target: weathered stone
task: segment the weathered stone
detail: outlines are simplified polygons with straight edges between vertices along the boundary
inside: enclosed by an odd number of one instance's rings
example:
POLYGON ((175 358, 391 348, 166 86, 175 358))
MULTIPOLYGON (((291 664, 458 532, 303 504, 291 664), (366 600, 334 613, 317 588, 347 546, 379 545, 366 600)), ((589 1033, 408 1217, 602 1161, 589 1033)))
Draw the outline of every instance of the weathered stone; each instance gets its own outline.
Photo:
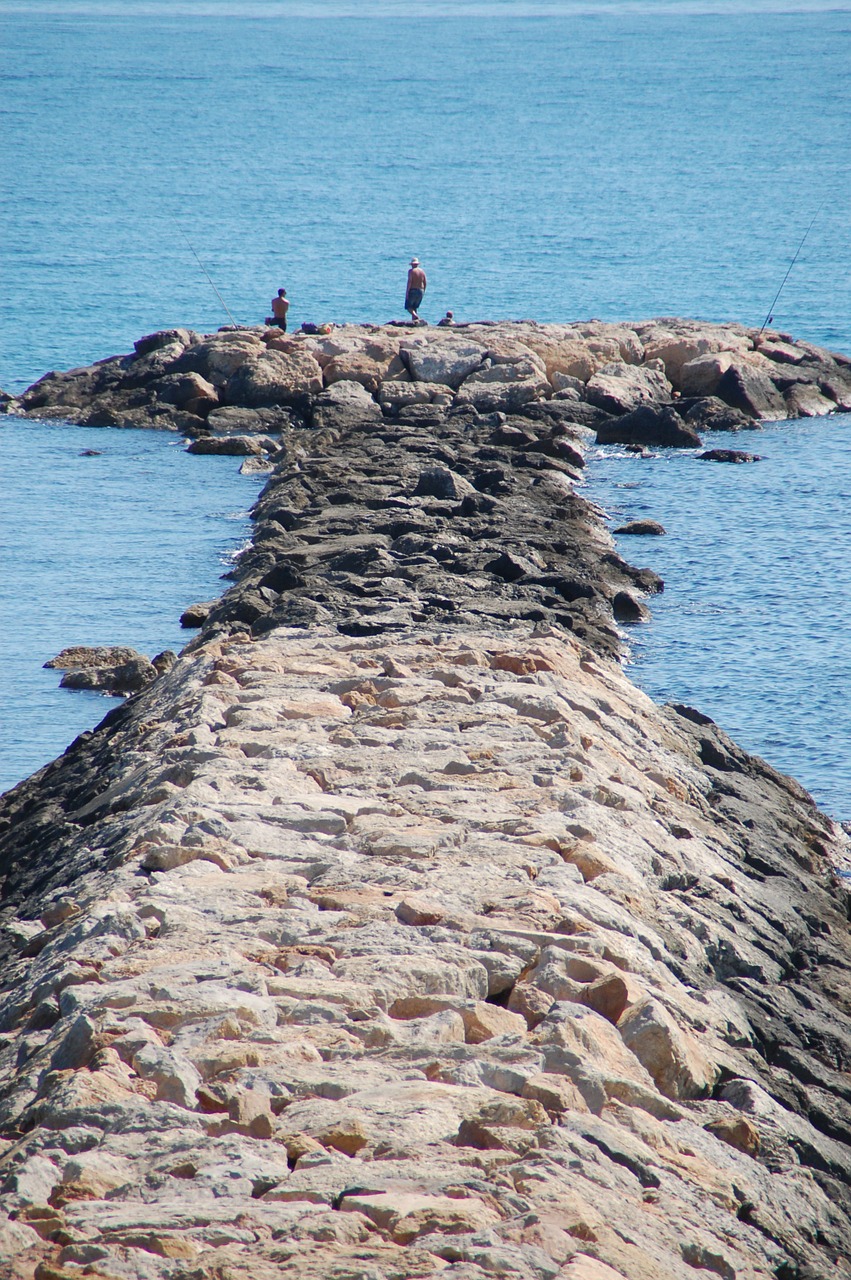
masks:
POLYGON ((69 669, 60 681, 60 687, 81 690, 92 690, 117 695, 127 695, 136 693, 150 684, 157 678, 158 673, 152 662, 141 654, 128 661, 110 666, 89 666, 69 669))
POLYGON ((235 456, 239 457, 258 456, 264 454, 264 447, 261 439, 253 436, 229 435, 205 437, 193 440, 187 449, 188 453, 205 456, 235 456))
POLYGON ((686 1098, 702 1096, 710 1089, 717 1075, 717 1068, 700 1049, 690 1034, 678 1026, 666 1009, 657 1001, 646 999, 628 1008, 617 1025, 623 1041, 651 1075, 659 1088, 667 1097, 686 1098))
MULTIPOLYGON (((185 1273, 245 1280, 316 1280, 332 1274, 584 1276, 655 1280, 658 1275, 841 1276, 849 1261, 847 1084, 851 1037, 842 995, 851 966, 841 882, 844 836, 797 785, 741 751, 704 715, 680 704, 662 709, 633 689, 619 665, 618 595, 634 600, 659 583, 617 556, 598 513, 582 498, 560 441, 579 451, 605 412, 579 399, 536 401, 508 420, 445 407, 451 388, 394 372, 399 386, 424 388, 430 403, 317 431, 307 405, 270 409, 285 436, 279 462, 255 508, 256 536, 236 564, 230 588, 175 666, 0 803, 5 990, 0 1001, 0 1123, 5 1136, 3 1191, 16 1218, 0 1226, 0 1273, 31 1280, 38 1267, 158 1280, 185 1273), (427 468, 442 473, 440 493, 413 494, 427 468)), ((752 359, 753 331, 669 321, 645 325, 479 325, 439 339, 479 344, 499 383, 518 385, 543 361, 582 355, 591 373, 616 359, 636 366, 669 341, 671 362, 727 334, 735 360, 752 359)), ((208 362, 265 350, 351 370, 377 332, 354 326, 312 337, 239 330, 215 335, 195 370, 221 388, 208 362)), ((766 361, 782 391, 844 377, 841 360, 799 345, 766 361)), ((188 366, 197 346, 170 342, 108 375, 136 369, 135 395, 188 366)), ((84 398, 98 373, 44 382, 36 397, 84 398)), ((428 344, 429 332, 392 330, 387 343, 428 344)))
POLYGON ((732 362, 722 375, 715 390, 716 394, 727 403, 755 418, 770 419, 781 419, 787 416, 787 409, 782 395, 776 388, 767 371, 754 363, 732 362))
POLYGON ((317 395, 323 388, 322 371, 313 357, 301 350, 284 353, 270 348, 259 354, 252 354, 238 366, 226 383, 225 394, 228 404, 256 408, 299 403, 307 396, 317 395))
POLYGON ((700 445, 700 438, 670 405, 643 405, 599 427, 597 431, 597 442, 601 444, 617 443, 680 448, 692 448, 700 445))
POLYGON ((645 536, 664 536, 667 532, 660 523, 647 519, 632 521, 613 530, 614 535, 645 536))
POLYGON ((458 338, 451 340, 440 338, 421 343, 405 343, 400 350, 413 378, 418 382, 436 383, 457 389, 465 379, 483 364, 485 357, 485 350, 477 344, 458 338))
POLYGON ((586 398, 592 404, 610 413, 624 415, 646 404, 664 405, 671 401, 671 386, 659 368, 642 367, 613 363, 604 366, 589 379, 585 391, 586 398))

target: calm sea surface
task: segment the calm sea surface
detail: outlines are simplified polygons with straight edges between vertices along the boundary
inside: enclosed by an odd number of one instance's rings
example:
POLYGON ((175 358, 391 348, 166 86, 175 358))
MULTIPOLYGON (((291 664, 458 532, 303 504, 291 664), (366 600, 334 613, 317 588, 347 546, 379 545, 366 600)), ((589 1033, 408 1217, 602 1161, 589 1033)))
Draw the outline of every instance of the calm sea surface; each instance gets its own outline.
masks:
MULTIPOLYGON (((65 0, 0 0, 0 387, 17 391, 51 368, 68 368, 128 349, 141 333, 177 324, 208 331, 229 320, 196 255, 237 322, 257 322, 280 284, 289 290, 292 320, 385 320, 400 314, 407 261, 416 252, 430 274, 424 317, 452 308, 460 318, 633 319, 676 314, 760 324, 813 217, 813 226, 775 309, 775 324, 801 337, 851 353, 851 236, 848 129, 851 112, 851 15, 846 4, 720 1, 457 3, 304 3, 138 0, 133 5, 65 0)), ((619 518, 647 512, 669 527, 669 538, 624 545, 623 553, 657 567, 669 584, 649 626, 635 632, 633 676, 656 696, 691 700, 780 767, 793 770, 833 813, 850 818, 847 676, 848 419, 773 428, 741 446, 767 455, 755 467, 717 468, 680 455, 650 460, 610 456, 593 466, 588 491, 619 518)), ((229 460, 185 458, 174 438, 10 423, 0 426, 0 788, 59 752, 110 705, 99 697, 60 692, 40 663, 68 642, 131 643, 149 653, 181 643, 176 617, 188 602, 217 593, 224 562, 245 535, 244 514, 257 490, 229 460)))

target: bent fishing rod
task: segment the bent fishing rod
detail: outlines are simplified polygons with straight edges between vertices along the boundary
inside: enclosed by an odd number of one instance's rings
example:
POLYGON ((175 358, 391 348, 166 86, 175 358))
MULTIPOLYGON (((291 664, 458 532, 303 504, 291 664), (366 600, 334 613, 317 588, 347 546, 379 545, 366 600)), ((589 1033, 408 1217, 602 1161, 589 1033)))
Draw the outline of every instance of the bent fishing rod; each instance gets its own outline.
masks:
POLYGON ((824 205, 823 203, 815 212, 802 238, 785 274, 780 286, 774 298, 764 321, 759 331, 760 336, 769 323, 773 322, 773 314, 776 304, 803 247, 816 220, 824 205))
POLYGON ((185 240, 197 263, 210 285, 228 317, 231 323, 235 327, 239 327, 228 307, 206 268, 202 262, 185 232, 180 224, 174 219, 175 225, 185 240))

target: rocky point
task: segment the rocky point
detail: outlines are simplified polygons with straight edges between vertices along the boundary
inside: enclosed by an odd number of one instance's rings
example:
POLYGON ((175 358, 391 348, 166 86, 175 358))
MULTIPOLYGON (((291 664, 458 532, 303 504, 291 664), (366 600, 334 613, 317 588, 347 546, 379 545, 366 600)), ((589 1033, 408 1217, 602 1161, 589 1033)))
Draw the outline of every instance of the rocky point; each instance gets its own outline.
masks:
MULTIPOLYGON (((351 326, 318 336, 254 330, 149 335, 133 354, 43 379, 6 408, 24 416, 178 430, 203 449, 230 448, 271 473, 254 511, 254 535, 224 596, 183 615, 199 631, 181 654, 144 669, 140 690, 0 803, 2 1002, 0 1006, 0 1271, 14 1280, 283 1280, 290 1277, 566 1280, 840 1280, 851 1275, 851 955, 845 836, 797 783, 741 750, 705 714, 685 705, 658 707, 630 683, 621 667, 622 625, 642 619, 661 580, 619 558, 598 510, 576 491, 589 439, 696 448, 700 428, 851 408, 851 362, 777 333, 670 320, 631 325, 474 325, 445 330, 351 326)), ((113 651, 104 658, 65 654, 64 665, 88 673, 142 661, 113 651)))

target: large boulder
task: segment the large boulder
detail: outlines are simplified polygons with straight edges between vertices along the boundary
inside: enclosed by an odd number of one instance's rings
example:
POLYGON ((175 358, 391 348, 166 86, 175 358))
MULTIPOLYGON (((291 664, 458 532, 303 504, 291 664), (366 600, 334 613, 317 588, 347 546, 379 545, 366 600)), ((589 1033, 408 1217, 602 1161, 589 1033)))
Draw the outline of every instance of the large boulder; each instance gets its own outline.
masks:
POLYGON ((586 342, 572 334, 559 338, 543 331, 523 336, 529 346, 544 362, 547 375, 553 386, 555 374, 561 374, 576 379, 583 384, 587 382, 599 368, 607 362, 607 358, 592 351, 586 342))
POLYGON ((643 334, 645 357, 647 361, 659 359, 663 362, 666 375, 675 389, 682 390, 682 370, 685 365, 705 355, 723 351, 744 352, 751 350, 752 343, 746 334, 711 326, 697 326, 692 324, 672 323, 671 327, 654 327, 643 334))
POLYGON ((175 328, 155 332, 144 336, 134 343, 135 354, 143 357, 163 348, 178 345, 182 348, 186 348, 193 343, 198 341, 198 335, 191 330, 183 328, 175 328))
POLYGON ((476 370, 481 366, 485 358, 485 351, 481 345, 462 339, 436 339, 424 343, 408 342, 401 349, 403 359, 407 364, 413 378, 417 381, 441 384, 456 389, 476 370))
POLYGON ((323 365, 324 379, 326 386, 342 381, 353 381, 359 383, 374 395, 385 380, 408 374, 406 367, 399 354, 399 338, 388 338, 378 335, 356 343, 352 340, 347 349, 335 354, 326 364, 318 354, 319 363, 323 365))
POLYGON ((837 411, 837 402, 824 395, 818 385, 810 383, 795 383, 784 392, 784 399, 786 407, 786 416, 793 418, 821 416, 837 411))
POLYGON ((734 360, 735 354, 727 349, 698 355, 680 365, 678 377, 679 387, 682 394, 689 397, 716 396, 721 379, 734 360))
POLYGON ((728 404, 755 418, 776 420, 788 417, 788 411, 782 395, 771 379, 767 371, 752 361, 739 359, 731 363, 720 379, 715 393, 728 404))
POLYGON ((681 448, 695 448, 702 443, 694 428, 683 421, 671 405, 643 405, 631 412, 598 427, 596 440, 598 444, 624 444, 681 448))
POLYGON ((207 456, 233 456, 240 457, 259 456, 269 451, 272 446, 266 437, 231 435, 226 436, 207 436, 196 439, 189 445, 186 451, 191 454, 207 456))
POLYGON ((206 419, 206 428, 212 435, 219 436, 248 435, 254 434, 275 435, 299 422, 288 409, 282 407, 253 409, 237 406, 221 406, 213 409, 206 419))
POLYGON ((174 405, 182 409, 192 402, 208 401, 213 405, 218 404, 219 394, 218 389, 200 374, 191 372, 168 374, 151 384, 150 390, 161 402, 174 405))
POLYGON ((229 331, 216 334, 188 347, 175 360, 169 372, 198 372, 216 386, 221 388, 247 360, 263 351, 264 347, 261 336, 253 331, 229 331))
POLYGON ((346 380, 335 382, 316 397, 312 405, 312 422, 315 427, 337 429, 341 429, 360 424, 366 421, 377 421, 382 419, 381 409, 367 389, 357 381, 346 380))
POLYGON ((660 367, 646 366, 642 367, 616 363, 606 365, 591 377, 586 387, 586 398, 593 405, 614 414, 626 414, 644 404, 670 404, 672 388, 660 367))
POLYGON ((506 413, 517 412, 529 404, 545 398, 551 391, 550 385, 546 379, 536 378, 501 381, 494 379, 471 378, 465 382, 455 398, 454 404, 459 407, 470 406, 482 413, 498 411, 506 413))
POLYGON ((287 353, 270 349, 249 356, 236 370, 226 383, 225 398, 229 404, 255 408, 298 403, 306 396, 312 396, 321 392, 323 387, 322 372, 316 359, 307 352, 299 349, 287 353))

